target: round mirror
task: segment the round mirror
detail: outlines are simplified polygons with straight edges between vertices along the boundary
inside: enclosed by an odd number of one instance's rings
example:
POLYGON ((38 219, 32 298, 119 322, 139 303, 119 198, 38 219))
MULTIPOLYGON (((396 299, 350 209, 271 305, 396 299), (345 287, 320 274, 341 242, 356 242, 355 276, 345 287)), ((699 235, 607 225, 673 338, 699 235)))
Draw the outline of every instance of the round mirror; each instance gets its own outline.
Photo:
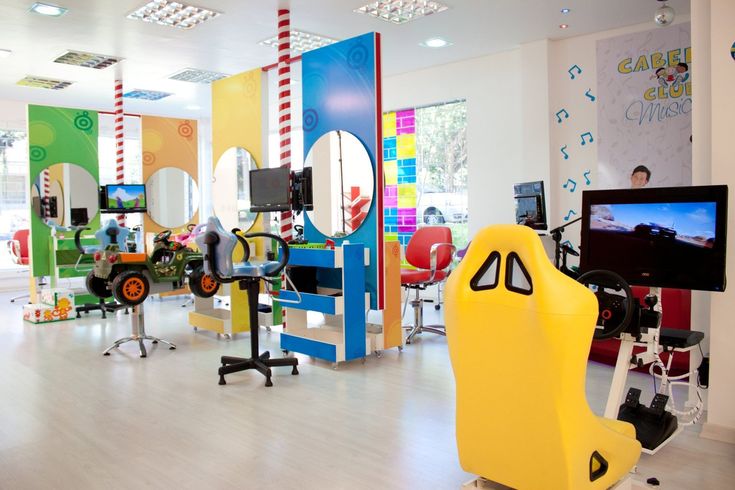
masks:
POLYGON ((36 215, 47 224, 53 224, 66 227, 87 225, 97 215, 99 207, 97 182, 91 174, 81 166, 70 163, 57 163, 41 171, 32 185, 31 194, 32 207, 36 215))
POLYGON ((374 195, 374 176, 370 158, 366 148, 355 136, 348 132, 337 130, 322 135, 311 148, 304 162, 304 167, 312 167, 313 210, 307 212, 309 219, 320 232, 327 236, 335 237, 346 236, 357 230, 367 216, 374 195))
POLYGON ((258 215, 250 211, 251 203, 250 198, 249 171, 257 168, 257 163, 248 151, 240 147, 231 147, 222 154, 215 167, 212 188, 213 207, 214 213, 220 220, 225 229, 239 228, 244 231, 250 229, 258 215))
POLYGON ((184 226, 190 222, 197 211, 199 195, 197 184, 191 176, 183 170, 171 167, 166 167, 158 170, 146 180, 147 211, 152 220, 162 227, 172 229, 184 226))

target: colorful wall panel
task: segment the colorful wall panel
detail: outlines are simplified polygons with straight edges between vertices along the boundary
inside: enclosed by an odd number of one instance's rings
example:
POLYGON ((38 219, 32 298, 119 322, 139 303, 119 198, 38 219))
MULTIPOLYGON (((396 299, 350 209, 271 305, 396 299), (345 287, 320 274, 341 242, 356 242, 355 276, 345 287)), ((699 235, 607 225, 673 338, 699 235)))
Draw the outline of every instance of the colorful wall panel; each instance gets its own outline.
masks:
MULTIPOLYGON (((30 182, 34 183, 42 172, 50 174, 46 169, 56 163, 74 163, 89 172, 95 182, 99 182, 98 145, 98 112, 84 110, 28 105, 29 172, 30 182)), ((31 249, 32 275, 36 277, 50 274, 49 265, 49 238, 52 230, 31 210, 31 249)), ((88 226, 94 230, 100 227, 100 218, 99 213, 94 217, 90 216, 90 222, 88 226)), ((49 183, 52 175, 48 175, 49 183)))
POLYGON ((383 114, 383 151, 385 174, 385 214, 384 227, 386 239, 398 240, 405 247, 416 229, 417 178, 416 165, 416 136, 415 113, 414 109, 400 111, 383 114))
MULTIPOLYGON (((347 238, 352 243, 362 243, 370 252, 370 263, 366 272, 366 286, 370 293, 372 309, 383 309, 384 298, 383 199, 384 195, 383 170, 380 46, 380 34, 369 33, 305 53, 302 58, 304 153, 305 157, 314 143, 323 135, 333 130, 344 130, 353 134, 364 144, 371 159, 375 180, 374 198, 370 210, 361 227, 347 238)), ((305 218, 305 237, 311 242, 324 242, 327 238, 310 221, 307 214, 305 218)), ((338 238, 334 240, 339 246, 345 238, 338 238)))

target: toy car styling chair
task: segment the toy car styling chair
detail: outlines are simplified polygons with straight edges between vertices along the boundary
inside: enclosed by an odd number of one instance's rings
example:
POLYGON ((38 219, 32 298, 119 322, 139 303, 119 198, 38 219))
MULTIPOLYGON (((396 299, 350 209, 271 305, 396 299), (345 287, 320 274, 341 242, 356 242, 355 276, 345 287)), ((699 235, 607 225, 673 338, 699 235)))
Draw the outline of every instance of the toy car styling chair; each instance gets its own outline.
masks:
POLYGON ((272 386, 271 375, 271 367, 292 366, 292 375, 298 375, 298 358, 285 358, 271 359, 269 351, 259 352, 258 298, 260 287, 260 280, 268 281, 272 278, 278 277, 287 264, 289 257, 288 244, 279 236, 261 232, 247 233, 244 238, 264 237, 275 240, 281 245, 280 261, 249 261, 249 246, 241 235, 225 231, 216 217, 210 217, 207 223, 206 233, 198 236, 195 241, 204 253, 204 271, 221 283, 229 283, 238 282, 240 289, 247 291, 248 299, 251 341, 251 358, 222 356, 221 361, 222 365, 219 369, 220 385, 226 384, 224 376, 236 372, 252 369, 256 369, 267 378, 264 386, 272 386), (232 253, 239 240, 244 249, 243 263, 232 264, 232 253))

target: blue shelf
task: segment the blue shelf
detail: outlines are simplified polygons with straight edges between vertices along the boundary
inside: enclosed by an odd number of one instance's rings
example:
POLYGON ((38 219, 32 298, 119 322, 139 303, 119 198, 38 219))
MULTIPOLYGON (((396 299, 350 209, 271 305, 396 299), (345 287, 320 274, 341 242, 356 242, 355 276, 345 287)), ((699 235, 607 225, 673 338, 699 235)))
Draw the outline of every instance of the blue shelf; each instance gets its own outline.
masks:
MULTIPOLYGON (((287 303, 282 304, 283 307, 304 310, 314 311, 334 315, 342 312, 337 309, 337 302, 341 301, 341 297, 330 296, 308 293, 300 293, 301 298, 301 302, 297 304, 287 303)), ((280 290, 279 297, 285 300, 292 301, 298 301, 298 296, 294 291, 288 290, 280 290)))

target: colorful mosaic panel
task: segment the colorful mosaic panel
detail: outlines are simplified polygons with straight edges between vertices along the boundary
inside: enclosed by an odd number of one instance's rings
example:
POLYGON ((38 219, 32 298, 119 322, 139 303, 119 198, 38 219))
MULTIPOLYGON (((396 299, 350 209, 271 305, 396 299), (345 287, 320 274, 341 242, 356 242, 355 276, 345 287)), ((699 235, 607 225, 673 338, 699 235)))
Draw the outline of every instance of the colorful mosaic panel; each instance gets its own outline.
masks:
POLYGON ((417 194, 415 109, 386 113, 383 117, 385 191, 384 200, 384 223, 385 239, 390 240, 397 240, 405 246, 416 229, 416 202, 417 194))

